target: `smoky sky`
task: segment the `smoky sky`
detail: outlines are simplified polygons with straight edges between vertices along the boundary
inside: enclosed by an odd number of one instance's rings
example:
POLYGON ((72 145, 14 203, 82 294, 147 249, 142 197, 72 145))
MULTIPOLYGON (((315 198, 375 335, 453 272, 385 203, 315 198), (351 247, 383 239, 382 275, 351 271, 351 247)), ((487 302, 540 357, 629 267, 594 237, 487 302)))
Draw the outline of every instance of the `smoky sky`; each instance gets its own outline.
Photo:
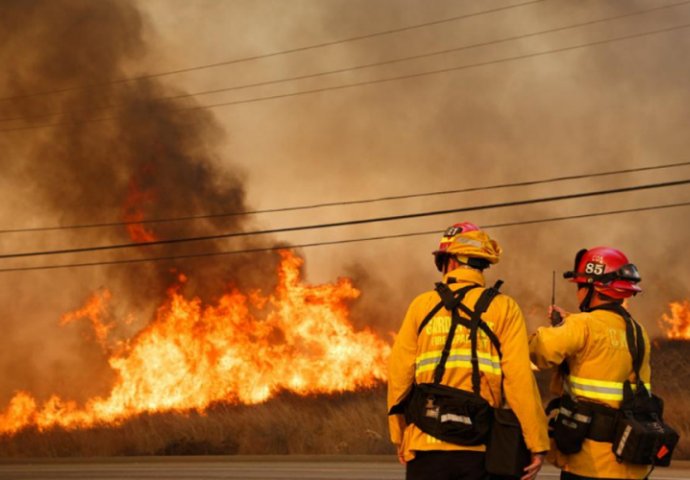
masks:
MULTIPOLYGON (((145 52, 145 20, 131 3, 119 1, 90 2, 68 1, 4 2, 0 6, 3 41, 2 51, 4 70, 0 83, 5 98, 1 107, 3 119, 21 117, 21 126, 55 125, 22 136, 18 133, 1 140, 14 155, 5 157, 11 176, 9 199, 15 200, 12 224, 79 225, 246 211, 244 179, 241 168, 217 173, 217 146, 224 136, 210 113, 160 98, 180 93, 148 78, 124 83, 111 82, 125 76, 124 66, 145 52)), ((174 260, 121 268, 103 267, 85 275, 59 271, 53 275, 27 276, 4 289, 4 319, 13 349, 3 349, 4 389, 28 388, 43 394, 59 384, 81 385, 87 396, 107 384, 106 353, 93 346, 87 330, 74 327, 54 331, 61 309, 74 309, 87 299, 90 290, 108 287, 125 307, 139 312, 139 322, 146 321, 181 268, 174 260)), ((126 226, 59 231, 47 234, 17 234, 3 242, 4 251, 13 251, 132 242, 155 238, 184 237, 223 231, 241 231, 250 224, 240 215, 199 221, 131 226, 139 232, 130 233, 126 226)), ((225 257, 200 268, 193 262, 185 264, 188 294, 212 298, 230 283, 242 287, 270 287, 275 261, 272 255, 245 257, 225 257)), ((187 247, 131 250, 120 257, 181 255, 190 252, 212 253, 221 249, 221 245, 207 242, 187 247)), ((235 242, 234 247, 263 245, 263 240, 235 242)), ((78 257, 62 256, 54 260, 60 263, 74 262, 78 257)))
MULTIPOLYGON (((507 2, 324 1, 191 2, 61 1, 5 1, 0 4, 0 119, 24 118, 0 123, 0 128, 57 124, 46 128, 1 133, 0 219, 6 228, 122 221, 126 215, 159 218, 270 208, 462 188, 685 161, 690 144, 687 134, 690 35, 682 30, 425 77, 248 103, 224 108, 195 108, 206 105, 323 88, 552 50, 687 23, 690 11, 686 6, 443 55, 299 81, 177 100, 164 97, 338 69, 556 28, 659 6, 658 2, 585 1, 576 3, 554 0, 426 28, 174 76, 145 78, 147 74, 299 47, 504 6, 507 2)), ((21 387, 43 396, 55 391, 77 398, 107 392, 109 370, 86 325, 56 326, 60 314, 79 307, 98 288, 112 289, 116 314, 138 313, 133 326, 121 326, 123 336, 145 323, 179 271, 189 276, 188 292, 212 300, 228 283, 271 289, 276 257, 269 254, 193 261, 6 274, 1 294, 5 333, 2 340, 0 402, 21 387), (81 384, 83 393, 64 386, 81 384)), ((503 260, 487 272, 488 280, 505 279, 504 291, 516 298, 526 314, 530 331, 542 323, 551 294, 551 272, 569 269, 577 249, 605 244, 623 249, 642 272, 644 293, 630 304, 634 315, 654 333, 668 302, 688 297, 690 261, 685 253, 690 235, 685 208, 487 230, 504 248, 503 260)), ((384 336, 396 330, 410 300, 438 279, 430 252, 437 247, 438 234, 418 237, 305 249, 307 280, 316 283, 347 274, 363 292, 354 305, 353 322, 358 327, 371 326, 384 336)), ((507 189, 271 215, 145 225, 158 238, 288 226, 474 205, 686 178, 688 167, 515 189, 507 189)), ((686 201, 687 187, 408 221, 230 242, 209 243, 112 253, 109 259, 263 246, 279 242, 294 244, 419 231, 443 231, 449 224, 466 220, 485 225, 686 201)), ((9 252, 129 241, 127 230, 121 227, 0 236, 1 250, 9 252)), ((556 299, 574 311, 574 288, 559 278, 556 299)), ((104 255, 91 254, 42 260, 65 262, 98 261, 104 255)), ((5 265, 41 264, 37 259, 5 265)))

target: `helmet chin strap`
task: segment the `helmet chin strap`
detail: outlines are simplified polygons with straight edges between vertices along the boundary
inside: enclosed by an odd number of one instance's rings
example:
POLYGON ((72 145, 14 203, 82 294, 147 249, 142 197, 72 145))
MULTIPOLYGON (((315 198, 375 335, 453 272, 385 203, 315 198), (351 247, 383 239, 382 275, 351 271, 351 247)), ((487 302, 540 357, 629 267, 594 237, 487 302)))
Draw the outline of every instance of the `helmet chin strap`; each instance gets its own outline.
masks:
POLYGON ((594 286, 590 284, 585 287, 588 289, 587 293, 585 297, 582 301, 579 306, 579 310, 582 312, 589 312, 591 309, 591 301, 593 297, 594 293, 594 286))

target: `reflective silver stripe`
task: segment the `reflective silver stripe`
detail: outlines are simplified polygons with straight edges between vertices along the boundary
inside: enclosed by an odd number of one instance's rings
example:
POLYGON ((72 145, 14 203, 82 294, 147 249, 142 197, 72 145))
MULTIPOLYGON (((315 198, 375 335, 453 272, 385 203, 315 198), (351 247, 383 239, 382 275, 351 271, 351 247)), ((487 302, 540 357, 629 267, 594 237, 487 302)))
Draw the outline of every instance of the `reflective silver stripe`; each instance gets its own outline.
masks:
POLYGON ((417 367, 419 367, 432 364, 436 364, 440 361, 440 357, 438 358, 429 358, 417 361, 417 367))
POLYGON ((448 422, 452 422, 463 423, 468 425, 472 425, 472 421, 469 417, 453 414, 443 414, 440 418, 441 423, 448 422))
POLYGON ((581 423, 589 424, 592 420, 592 417, 581 414, 574 414, 573 419, 581 423))
MULTIPOLYGON (((478 357, 478 363, 481 365, 485 365, 493 369, 500 370, 501 365, 500 362, 494 362, 490 359, 486 358, 478 357)), ((471 355, 450 355, 447 360, 447 362, 467 362, 471 363, 472 358, 471 355)), ((430 358, 419 360, 417 363, 417 367, 420 367, 433 364, 438 364, 440 361, 440 356, 437 358, 430 358)))
MULTIPOLYGON (((570 376, 566 385, 569 392, 577 396, 582 396, 595 399, 617 401, 623 400, 623 389, 624 383, 611 381, 589 379, 570 376)), ((651 392, 651 384, 645 383, 647 390, 651 392)), ((637 389, 634 383, 631 386, 633 392, 637 389)))
POLYGON ((562 406, 559 408, 559 412, 563 414, 564 416, 568 417, 572 417, 573 412, 570 410, 562 406))
POLYGON ((625 447, 626 444, 631 431, 632 431, 632 427, 631 425, 627 425, 619 443, 616 450, 616 455, 621 456, 625 447))
POLYGON ((571 383, 572 387, 588 392, 617 395, 622 395, 622 387, 608 387, 591 385, 587 385, 580 383, 576 382, 571 379, 571 383))

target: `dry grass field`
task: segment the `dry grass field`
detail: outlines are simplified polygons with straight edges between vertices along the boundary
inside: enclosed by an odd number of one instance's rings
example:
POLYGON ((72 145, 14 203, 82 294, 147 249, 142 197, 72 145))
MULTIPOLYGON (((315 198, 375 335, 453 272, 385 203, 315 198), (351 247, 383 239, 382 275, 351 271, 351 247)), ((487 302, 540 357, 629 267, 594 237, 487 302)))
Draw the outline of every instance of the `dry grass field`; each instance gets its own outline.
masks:
POLYGON ((262 404, 252 406, 217 404, 202 414, 196 412, 141 415, 114 427, 110 426, 68 431, 61 428, 55 428, 41 433, 33 429, 24 429, 12 437, 0 437, 0 456, 25 457, 155 455, 260 454, 382 454, 395 452, 388 441, 384 386, 369 390, 342 394, 301 397, 291 394, 283 394, 262 404))
POLYGON ((676 429, 681 436, 680 443, 673 458, 680 459, 690 459, 690 403, 687 398, 690 393, 690 341, 667 341, 663 342, 656 342, 652 349, 652 386, 654 393, 665 400, 665 409, 664 420, 676 429))
MULTIPOLYGON (((393 454, 394 450, 388 441, 384 384, 374 389, 343 394, 302 397, 291 394, 283 394, 265 403, 253 406, 216 404, 206 412, 164 413, 138 416, 119 425, 69 431, 59 428, 39 432, 34 429, 25 429, 13 436, 0 437, 0 456, 19 457, 106 456, 139 455, 273 454, 393 454)), ((674 459, 690 459, 690 411, 686 396, 690 390, 690 342, 655 342, 652 353, 654 391, 666 400, 666 420, 681 433, 681 443, 674 459)), ((545 384, 546 375, 539 375, 540 384, 545 384)))

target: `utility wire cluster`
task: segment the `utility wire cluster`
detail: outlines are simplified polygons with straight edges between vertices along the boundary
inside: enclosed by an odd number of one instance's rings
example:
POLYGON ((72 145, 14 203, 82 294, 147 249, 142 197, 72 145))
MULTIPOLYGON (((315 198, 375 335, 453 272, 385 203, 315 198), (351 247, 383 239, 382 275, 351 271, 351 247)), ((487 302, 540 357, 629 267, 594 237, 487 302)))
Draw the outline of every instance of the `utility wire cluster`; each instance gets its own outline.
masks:
MULTIPOLYGON (((303 243, 286 246, 273 246, 209 252, 201 252, 185 254, 151 257, 133 258, 104 261, 58 264, 35 266, 0 268, 0 273, 10 272, 44 270, 129 264, 186 259, 257 253, 281 250, 288 248, 307 248, 355 243, 388 239, 404 238, 427 235, 440 235, 438 230, 402 233, 354 238, 339 240, 303 243)), ((587 218, 666 209, 690 206, 690 202, 678 202, 674 203, 643 207, 604 211, 584 214, 555 217, 481 225, 480 227, 486 229, 529 225, 587 218)))
MULTIPOLYGON (((209 109, 345 89, 441 74, 548 55, 648 36, 688 29, 690 23, 683 23, 654 29, 556 48, 436 69, 432 69, 405 74, 277 94, 252 97, 230 101, 175 108, 181 110, 209 109)), ((642 9, 620 14, 543 30, 429 52, 324 71, 213 89, 193 93, 160 98, 151 100, 167 101, 283 83, 371 68, 436 56, 492 45, 515 42, 532 37, 581 28, 636 16, 647 15, 653 12, 675 8, 690 4, 690 0, 684 0, 679 2, 642 9)), ((535 0, 521 3, 395 29, 388 30, 274 52, 135 77, 105 81, 92 85, 71 87, 23 95, 0 98, 2 101, 58 94, 81 89, 90 89, 119 84, 127 84, 137 80, 167 76, 180 73, 202 70, 321 48, 443 24, 544 2, 549 0, 535 0)), ((93 118, 12 127, 0 128, 0 133, 53 127, 68 124, 82 124, 112 120, 115 116, 102 116, 93 118)), ((0 118, 0 123, 20 120, 29 121, 45 118, 66 116, 77 113, 98 112, 115 109, 117 104, 97 109, 77 112, 63 111, 30 116, 20 116, 0 118)))
MULTIPOLYGON (((264 235, 304 231, 321 231, 327 229, 367 224, 373 224, 476 211, 482 211, 611 195, 616 195, 633 192, 681 187, 690 184, 690 177, 677 180, 628 186, 598 190, 467 206, 377 217, 361 218, 328 223, 297 225, 286 227, 248 231, 234 231, 202 236, 169 238, 145 242, 130 242, 126 243, 10 253, 0 254, 0 260, 31 257, 36 257, 150 247, 164 245, 211 241, 241 237, 255 237, 264 235)), ((145 262, 269 251, 285 247, 272 246, 227 251, 197 252, 187 254, 74 263, 0 268, 0 272, 21 271, 145 262)), ((690 202, 676 202, 658 205, 637 207, 572 215, 500 223, 483 226, 487 228, 492 228, 541 223, 664 209, 688 206, 690 202)), ((290 246, 294 248, 302 248, 423 235, 433 233, 428 231, 344 239, 324 242, 310 242, 290 246)), ((503 187, 557 182, 565 179, 594 177, 613 174, 617 172, 600 172, 584 175, 576 175, 508 184, 503 184, 503 187)), ((678 163, 634 168, 620 171, 617 173, 658 170, 688 165, 690 161, 678 163)), ((411 198, 421 195, 439 195, 447 192, 428 192, 430 193, 401 196, 393 196, 364 200, 370 202, 404 198, 411 198)), ((495 185, 480 187, 472 187, 471 191, 491 190, 501 186, 495 185)), ((337 202, 328 205, 346 205, 363 201, 353 201, 337 202)), ((310 206, 292 207, 296 209, 321 207, 325 204, 314 204, 310 206)), ((4 233, 21 231, 25 232, 30 229, 6 229, 4 233)), ((193 220, 206 217, 181 217, 176 220, 193 220)), ((126 225, 130 223, 113 223, 106 226, 126 225)), ((84 228, 80 226, 68 226, 64 228, 84 228)))
MULTIPOLYGON (((572 193, 494 203, 376 217, 249 231, 235 231, 203 236, 169 238, 152 241, 64 248, 49 250, 1 253, 0 260, 128 249, 246 237, 302 231, 321 231, 327 229, 414 219, 475 211, 481 211, 651 190, 682 187, 690 183, 689 178, 670 181, 633 185, 602 190, 572 193)), ((0 229, 0 234, 36 233, 49 231, 115 227, 135 224, 154 224, 246 215, 252 215, 335 207, 545 184, 565 181, 688 166, 689 161, 659 165, 466 188, 303 205, 242 212, 213 212, 205 214, 146 219, 139 222, 95 222, 81 224, 0 229)), ((549 0, 532 0, 506 6, 395 28, 266 53, 128 78, 108 79, 99 82, 0 98, 2 102, 57 95, 80 90, 94 90, 116 85, 124 88, 138 80, 166 77, 177 74, 210 69, 349 43, 426 28, 514 9, 533 7, 549 0)), ((151 99, 157 101, 177 101, 181 99, 315 78, 429 58, 492 45, 515 43, 527 38, 586 27, 677 8, 690 4, 690 0, 686 0, 562 26, 422 53, 317 72, 259 81, 187 94, 151 99)), ((340 90, 401 80, 425 77, 548 55, 643 37, 688 29, 690 25, 678 23, 606 38, 515 55, 385 77, 263 96, 255 96, 231 101, 210 103, 198 106, 174 106, 178 110, 207 109, 340 90)), ((231 250, 72 263, 0 268, 0 272, 22 271, 146 262, 270 251, 284 247, 271 246, 231 250)), ((0 133, 51 127, 67 124, 77 124, 106 121, 115 118, 106 116, 70 120, 69 115, 96 113, 114 109, 119 105, 111 105, 88 111, 61 111, 29 116, 0 117, 0 124, 15 121, 30 122, 51 117, 67 117, 62 121, 13 127, 0 128, 0 133)), ((680 202, 500 223, 482 226, 487 229, 683 207, 690 202, 680 202)), ((412 232, 304 243, 291 246, 295 249, 434 234, 439 232, 413 231, 412 232)))

